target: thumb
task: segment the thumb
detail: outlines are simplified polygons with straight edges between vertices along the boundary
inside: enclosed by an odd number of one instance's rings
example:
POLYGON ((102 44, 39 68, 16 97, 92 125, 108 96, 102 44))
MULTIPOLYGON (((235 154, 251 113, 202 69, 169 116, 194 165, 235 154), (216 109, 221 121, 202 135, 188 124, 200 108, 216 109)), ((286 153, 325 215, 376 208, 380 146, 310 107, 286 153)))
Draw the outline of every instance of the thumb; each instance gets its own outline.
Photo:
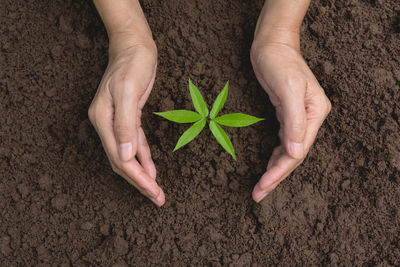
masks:
MULTIPOLYGON (((134 157, 137 151, 138 127, 137 129, 138 97, 133 93, 129 93, 129 95, 125 95, 114 98, 114 132, 116 139, 118 147, 118 152, 119 156, 122 161, 128 161, 134 157)), ((124 92, 134 92, 133 88, 125 88, 124 92)))
POLYGON ((297 159, 303 159, 305 152, 305 148, 304 141, 306 133, 307 126, 306 109, 305 111, 304 95, 305 87, 297 91, 293 90, 288 90, 287 89, 288 93, 282 97, 281 101, 282 107, 283 131, 284 137, 283 135, 286 150, 289 155, 290 156, 297 159))

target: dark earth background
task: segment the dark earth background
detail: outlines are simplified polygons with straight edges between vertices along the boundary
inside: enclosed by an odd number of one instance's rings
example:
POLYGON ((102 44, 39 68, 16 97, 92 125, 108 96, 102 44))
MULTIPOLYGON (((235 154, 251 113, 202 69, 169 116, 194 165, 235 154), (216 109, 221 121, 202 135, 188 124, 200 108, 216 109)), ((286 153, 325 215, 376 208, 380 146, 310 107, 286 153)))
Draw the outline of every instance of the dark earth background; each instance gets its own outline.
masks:
POLYGON ((302 165, 259 205, 251 199, 252 188, 264 171, 273 148, 277 143, 278 124, 268 98, 256 80, 249 59, 249 54, 255 23, 264 1, 142 1, 159 50, 159 67, 155 85, 143 115, 143 122, 158 171, 158 180, 167 195, 166 205, 159 209, 112 171, 99 140, 87 117, 87 110, 107 63, 107 35, 91 1, 0 1, 0 265, 103 265, 170 266, 205 265, 259 266, 274 265, 357 265, 400 266, 400 107, 400 2, 396 0, 313 1, 302 27, 302 49, 304 56, 331 100, 334 108, 320 131, 314 147, 302 165), (226 82, 230 80, 230 94, 222 113, 243 112, 268 119, 251 127, 227 129, 239 158, 235 162, 216 142, 209 131, 204 131, 192 143, 175 153, 171 152, 179 136, 188 126, 170 123, 151 114, 155 111, 183 108, 192 109, 187 84, 189 75, 205 95, 207 103, 211 103, 226 82))

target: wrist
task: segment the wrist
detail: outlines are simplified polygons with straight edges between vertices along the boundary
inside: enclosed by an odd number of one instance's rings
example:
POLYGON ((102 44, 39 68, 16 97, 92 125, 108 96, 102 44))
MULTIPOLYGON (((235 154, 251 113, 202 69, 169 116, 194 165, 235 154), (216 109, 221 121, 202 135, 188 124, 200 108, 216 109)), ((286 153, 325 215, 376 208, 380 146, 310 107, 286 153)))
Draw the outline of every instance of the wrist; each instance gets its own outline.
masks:
POLYGON ((265 1, 265 3, 258 19, 255 31, 254 38, 255 44, 260 43, 261 45, 270 43, 283 44, 291 47, 300 53, 300 28, 304 17, 310 4, 310 0, 295 0, 297 1, 289 0, 272 0, 270 1, 265 1))
POLYGON ((145 47, 151 51, 157 54, 157 48, 155 43, 151 35, 151 34, 126 31, 127 32, 121 32, 109 34, 109 58, 112 59, 117 55, 122 52, 135 47, 140 46, 145 47))
POLYGON ((288 27, 273 25, 263 25, 257 29, 254 36, 253 47, 258 47, 265 46, 269 44, 280 44, 288 46, 294 49, 300 53, 300 27, 288 27))

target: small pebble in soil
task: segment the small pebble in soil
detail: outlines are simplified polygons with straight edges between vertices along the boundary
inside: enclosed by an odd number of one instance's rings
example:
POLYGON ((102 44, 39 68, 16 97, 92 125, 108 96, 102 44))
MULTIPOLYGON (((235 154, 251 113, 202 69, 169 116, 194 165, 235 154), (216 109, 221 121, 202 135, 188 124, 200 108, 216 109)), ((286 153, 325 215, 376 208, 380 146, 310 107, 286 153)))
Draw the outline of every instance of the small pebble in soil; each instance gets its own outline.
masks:
POLYGON ((90 222, 86 222, 82 224, 81 227, 82 230, 89 230, 93 228, 93 224, 90 222))
POLYGON ((398 69, 394 70, 393 69, 393 74, 394 78, 398 81, 400 81, 400 70, 396 70, 398 69))
POLYGON ((199 256, 203 257, 207 255, 207 249, 205 245, 203 245, 199 247, 198 252, 199 256))
POLYGON ((71 26, 70 22, 66 17, 62 16, 59 18, 59 22, 60 30, 65 33, 69 33, 68 34, 72 32, 73 30, 72 26, 71 26))
POLYGON ((325 61, 323 64, 323 67, 324 73, 328 75, 332 74, 333 70, 334 72, 334 67, 329 61, 325 61))
POLYGON ((38 181, 39 185, 39 187, 43 190, 51 190, 52 186, 52 180, 48 174, 45 174, 41 176, 38 181))
POLYGON ((90 49, 92 46, 91 40, 84 34, 82 33, 78 33, 77 35, 76 44, 79 48, 84 49, 90 49))
POLYGON ((9 245, 10 243, 10 237, 8 236, 2 236, 0 240, 0 251, 3 255, 8 256, 12 251, 9 245))
POLYGON ((108 236, 110 232, 109 228, 110 230, 110 228, 108 224, 104 224, 100 227, 100 231, 104 236, 108 236))
POLYGON ((47 88, 45 91, 46 96, 50 97, 54 97, 57 93, 57 88, 53 87, 49 87, 51 88, 47 88))
POLYGON ((377 167, 378 171, 383 172, 386 168, 386 163, 384 161, 380 161, 377 165, 377 167))
POLYGON ((61 210, 66 206, 67 202, 67 196, 63 194, 59 194, 51 200, 51 203, 52 207, 58 209, 56 210, 61 210))
POLYGON ((63 49, 62 46, 58 45, 56 45, 51 48, 50 49, 51 54, 54 59, 58 59, 62 54, 63 53, 63 49))
POLYGON ((114 241, 114 247, 116 252, 121 255, 125 255, 128 251, 128 242, 124 239, 121 237, 116 237, 114 241))
POLYGON ((17 187, 18 191, 21 195, 23 199, 29 194, 29 188, 24 184, 19 184, 17 187))
POLYGON ((217 169, 215 177, 213 177, 211 181, 213 185, 219 185, 221 186, 226 185, 228 178, 227 180, 227 176, 224 170, 222 169, 217 169))
POLYGON ((350 184, 350 180, 347 180, 343 181, 343 182, 341 186, 342 189, 347 189, 348 188, 350 184))
POLYGON ((171 98, 172 97, 169 96, 165 97, 162 101, 161 105, 162 111, 173 110, 174 110, 174 103, 171 98))
POLYGON ((236 180, 232 180, 229 184, 229 188, 233 191, 238 191, 240 187, 240 185, 236 180))

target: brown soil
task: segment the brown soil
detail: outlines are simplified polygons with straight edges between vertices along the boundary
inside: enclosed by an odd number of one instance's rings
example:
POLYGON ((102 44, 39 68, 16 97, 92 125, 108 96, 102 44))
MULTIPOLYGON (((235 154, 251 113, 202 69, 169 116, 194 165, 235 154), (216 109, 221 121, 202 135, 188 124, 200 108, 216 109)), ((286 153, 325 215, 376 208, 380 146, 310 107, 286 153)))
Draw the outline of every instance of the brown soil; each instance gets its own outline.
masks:
POLYGON ((359 265, 400 266, 400 180, 400 40, 400 2, 396 0, 313 1, 302 28, 302 49, 305 57, 333 104, 333 110, 323 126, 312 150, 302 165, 259 205, 251 200, 251 189, 265 169, 273 147, 277 142, 278 125, 267 96, 257 83, 249 59, 249 49, 256 20, 263 1, 144 1, 143 5, 159 49, 159 65, 156 83, 143 115, 143 122, 158 170, 158 180, 168 196, 166 206, 157 208, 112 171, 98 138, 87 118, 87 110, 107 63, 107 36, 95 9, 89 1, 21 1, 1 0, 0 21, 0 265, 102 265, 171 266, 204 265, 260 266, 273 265, 359 265), (191 108, 187 86, 188 75, 196 82, 210 104, 228 78, 232 84, 224 112, 240 112, 267 117, 266 121, 247 128, 228 129, 239 159, 235 162, 216 143, 209 131, 205 131, 189 145, 175 153, 170 153, 185 126, 170 123, 155 116, 150 112, 178 108, 191 108))

